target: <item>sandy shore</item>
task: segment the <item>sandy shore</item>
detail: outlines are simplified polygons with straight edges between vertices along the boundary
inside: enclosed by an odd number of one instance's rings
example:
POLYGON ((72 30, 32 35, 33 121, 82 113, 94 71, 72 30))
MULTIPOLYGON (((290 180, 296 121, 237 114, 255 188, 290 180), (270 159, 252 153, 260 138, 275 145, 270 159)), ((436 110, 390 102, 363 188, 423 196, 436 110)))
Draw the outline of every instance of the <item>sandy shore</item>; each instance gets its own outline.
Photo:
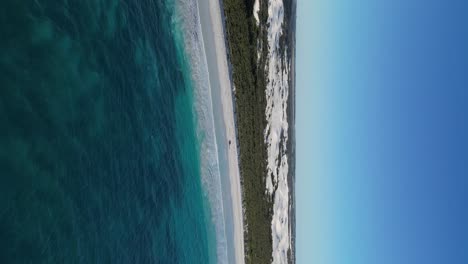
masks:
POLYGON ((242 203, 240 176, 239 170, 238 155, 235 120, 234 113, 232 86, 228 65, 222 17, 223 13, 221 9, 219 0, 198 0, 198 6, 203 35, 204 45, 207 61, 211 88, 217 140, 220 161, 221 179, 224 185, 223 194, 226 226, 228 243, 228 257, 230 263, 244 263, 244 233, 242 203), (225 166, 222 165, 225 160, 225 166))

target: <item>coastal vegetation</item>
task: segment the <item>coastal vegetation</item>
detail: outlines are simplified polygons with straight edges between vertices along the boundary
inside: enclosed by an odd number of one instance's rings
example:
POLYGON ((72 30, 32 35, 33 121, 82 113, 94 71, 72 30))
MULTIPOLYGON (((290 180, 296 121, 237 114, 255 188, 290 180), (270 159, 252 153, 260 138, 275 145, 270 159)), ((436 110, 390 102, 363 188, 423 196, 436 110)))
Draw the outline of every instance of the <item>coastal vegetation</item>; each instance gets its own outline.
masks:
MULTIPOLYGON (((267 195, 266 191, 267 155, 267 147, 265 143, 264 132, 267 123, 265 115, 265 110, 267 105, 265 92, 267 83, 268 47, 268 1, 259 1, 258 23, 254 16, 254 0, 223 0, 225 19, 225 26, 227 33, 229 59, 231 64, 232 76, 235 89, 235 102, 239 149, 241 178, 243 190, 243 199, 245 234, 244 233, 246 264, 272 263, 272 232, 271 228, 274 196, 267 195)), ((285 8, 285 15, 283 23, 283 34, 279 42, 281 54, 285 54, 284 50, 292 40, 290 32, 292 28, 290 22, 293 0, 283 0, 285 8)), ((282 59, 291 58, 291 49, 287 49, 286 54, 282 59)), ((289 253, 291 262, 292 257, 289 253)))
MULTIPOLYGON (((267 49, 262 49, 262 54, 258 60, 257 53, 259 43, 258 39, 265 38, 261 43, 266 43, 266 34, 262 33, 265 27, 268 16, 266 7, 260 9, 265 11, 259 14, 261 23, 257 26, 253 13, 254 0, 224 0, 224 8, 230 60, 232 68, 232 74, 235 90, 235 100, 239 147, 241 182, 242 180, 245 233, 244 235, 246 263, 271 263, 272 253, 271 223, 272 217, 272 200, 265 194, 266 150, 263 133, 266 125, 265 113, 266 103, 265 91, 266 83, 265 66, 267 62, 267 49)), ((261 3, 267 5, 266 0, 261 3)))

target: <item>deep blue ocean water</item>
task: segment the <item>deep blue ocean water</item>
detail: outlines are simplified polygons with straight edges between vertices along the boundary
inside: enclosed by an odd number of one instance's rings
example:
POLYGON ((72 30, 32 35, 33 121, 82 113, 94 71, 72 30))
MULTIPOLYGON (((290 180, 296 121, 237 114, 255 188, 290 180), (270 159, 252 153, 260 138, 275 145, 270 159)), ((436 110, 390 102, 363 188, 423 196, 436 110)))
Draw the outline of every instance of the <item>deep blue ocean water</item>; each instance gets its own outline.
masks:
POLYGON ((0 10, 0 263, 209 263, 214 261, 208 211, 200 180, 199 145, 196 139, 190 72, 177 22, 174 3, 162 0, 3 0, 0 10))

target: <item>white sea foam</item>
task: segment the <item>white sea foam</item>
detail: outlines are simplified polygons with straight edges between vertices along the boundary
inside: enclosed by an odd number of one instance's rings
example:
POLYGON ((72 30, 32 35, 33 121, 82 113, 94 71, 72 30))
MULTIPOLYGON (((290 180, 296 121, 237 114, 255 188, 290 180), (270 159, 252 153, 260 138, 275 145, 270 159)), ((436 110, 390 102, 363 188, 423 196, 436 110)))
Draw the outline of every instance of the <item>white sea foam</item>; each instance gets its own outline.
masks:
POLYGON ((226 231, 225 226, 219 163, 218 158, 218 147, 216 143, 216 136, 215 132, 212 101, 207 64, 204 47, 200 22, 198 14, 198 9, 196 0, 177 0, 178 13, 182 22, 186 52, 190 59, 192 74, 192 80, 194 87, 195 110, 197 117, 197 133, 200 144, 201 170, 202 185, 207 194, 210 205, 212 221, 214 225, 216 234, 216 245, 217 263, 228 263, 227 250, 226 231))
POLYGON ((269 0, 268 5, 268 63, 267 67, 268 79, 266 90, 267 107, 265 112, 266 116, 267 124, 264 134, 267 147, 267 161, 266 192, 270 195, 274 194, 272 223, 271 227, 272 231, 273 263, 287 263, 287 255, 288 251, 291 247, 289 216, 289 199, 288 174, 289 169, 288 164, 288 158, 286 154, 288 138, 288 131, 287 108, 289 89, 289 76, 290 66, 288 60, 281 60, 282 56, 286 57, 286 52, 280 55, 280 49, 279 45, 280 37, 283 33, 284 6, 282 0, 269 0))

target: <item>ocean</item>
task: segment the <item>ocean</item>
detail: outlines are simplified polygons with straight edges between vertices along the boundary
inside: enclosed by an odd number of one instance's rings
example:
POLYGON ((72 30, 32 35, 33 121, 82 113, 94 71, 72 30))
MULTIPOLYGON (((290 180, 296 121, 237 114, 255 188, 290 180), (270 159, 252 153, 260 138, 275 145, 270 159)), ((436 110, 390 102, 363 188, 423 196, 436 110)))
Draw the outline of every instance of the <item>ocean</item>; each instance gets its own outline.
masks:
POLYGON ((203 136, 197 116, 192 68, 184 41, 184 26, 173 0, 3 0, 0 11, 0 263, 215 263, 219 254, 219 229, 213 221, 217 221, 209 198, 216 190, 207 191, 203 181, 202 140, 203 136))

